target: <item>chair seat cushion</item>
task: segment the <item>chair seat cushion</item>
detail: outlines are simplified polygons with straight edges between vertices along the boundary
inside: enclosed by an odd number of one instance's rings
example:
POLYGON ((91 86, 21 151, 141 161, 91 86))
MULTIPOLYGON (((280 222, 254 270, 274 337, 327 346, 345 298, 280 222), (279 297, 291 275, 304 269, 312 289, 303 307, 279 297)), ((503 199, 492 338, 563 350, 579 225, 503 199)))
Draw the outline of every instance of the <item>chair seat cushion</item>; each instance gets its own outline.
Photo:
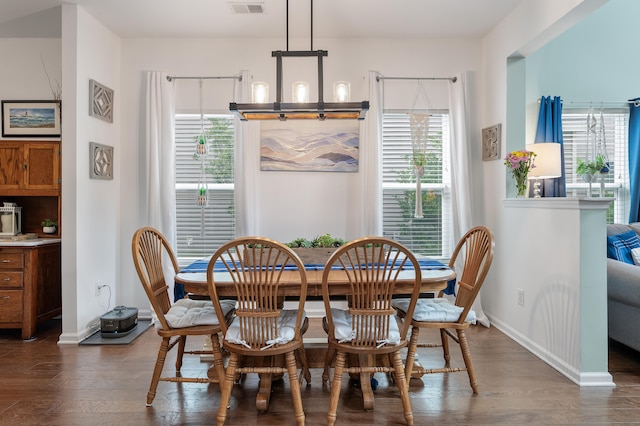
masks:
MULTIPOLYGON (((413 320, 427 322, 456 322, 459 318, 464 308, 455 305, 444 298, 429 298, 427 299, 419 299, 416 305, 413 316, 413 320)), ((410 299, 394 299, 392 303, 393 307, 404 312, 409 308, 410 299)), ((474 311, 470 310, 467 315, 465 322, 470 322, 475 323, 477 318, 474 311)))
MULTIPOLYGON (((351 341, 356 337, 352 325, 352 317, 348 310, 335 308, 331 308, 331 313, 333 320, 335 337, 338 342, 347 342, 351 341)), ((397 322, 394 315, 389 315, 389 334, 387 339, 378 343, 396 345, 400 342, 400 333, 397 322)))
MULTIPOLYGON (((277 334, 277 338, 267 341, 267 346, 260 349, 266 349, 277 344, 285 344, 291 341, 295 336, 295 329, 298 310, 280 310, 280 316, 277 323, 278 332, 272 334, 277 334)), ((245 340, 242 339, 240 324, 240 320, 236 316, 228 328, 225 336, 225 340, 235 344, 239 344, 249 347, 245 340)), ((301 324, 304 323, 306 316, 306 312, 303 312, 303 315, 301 324)))
MULTIPOLYGON (((183 328, 202 325, 220 325, 211 301, 195 300, 185 298, 177 301, 164 316, 171 328, 183 328)), ((227 315, 231 310, 235 308, 235 301, 231 300, 221 300, 221 304, 224 314, 227 315)), ((159 321, 154 318, 154 323, 156 327, 161 328, 159 321)))

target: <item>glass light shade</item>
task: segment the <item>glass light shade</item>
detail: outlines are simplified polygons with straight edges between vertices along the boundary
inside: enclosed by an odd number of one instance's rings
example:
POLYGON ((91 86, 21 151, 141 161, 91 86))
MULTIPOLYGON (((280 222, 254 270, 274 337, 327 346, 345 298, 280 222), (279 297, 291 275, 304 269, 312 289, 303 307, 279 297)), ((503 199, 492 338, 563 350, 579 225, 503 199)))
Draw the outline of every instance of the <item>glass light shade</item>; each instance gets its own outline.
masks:
POLYGON ((292 86, 292 102, 297 103, 305 103, 309 102, 309 84, 306 82, 295 82, 292 86))
POLYGON ((264 82, 253 82, 252 85, 252 103, 268 103, 269 99, 269 85, 264 82))
POLYGON ((528 179, 534 179, 555 178, 561 176, 561 146, 559 143, 551 142, 545 142, 541 143, 527 144, 526 149, 535 153, 536 155, 534 162, 535 167, 531 168, 528 174, 528 179))
POLYGON ((333 88, 333 96, 334 102, 350 102, 350 83, 346 81, 339 81, 334 83, 333 88))

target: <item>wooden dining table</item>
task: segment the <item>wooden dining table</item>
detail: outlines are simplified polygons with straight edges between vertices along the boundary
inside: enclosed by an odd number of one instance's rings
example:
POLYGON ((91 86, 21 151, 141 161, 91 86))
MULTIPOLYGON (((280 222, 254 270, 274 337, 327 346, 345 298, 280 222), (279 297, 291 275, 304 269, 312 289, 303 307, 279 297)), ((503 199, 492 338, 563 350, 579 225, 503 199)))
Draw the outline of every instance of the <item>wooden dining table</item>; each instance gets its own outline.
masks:
MULTIPOLYGON (((446 288, 448 283, 456 279, 456 273, 445 265, 439 265, 421 268, 422 279, 421 292, 437 292, 446 288)), ((198 271, 196 272, 179 272, 175 277, 175 283, 183 285, 185 292, 202 295, 209 295, 206 271, 198 271)), ((338 270, 331 270, 328 279, 330 296, 336 296, 347 295, 350 291, 350 285, 342 271, 338 270)), ((284 270, 282 274, 280 290, 284 296, 299 296, 299 273, 294 270, 284 270)), ((307 297, 315 297, 322 296, 322 280, 323 270, 317 266, 312 269, 306 269, 307 283, 307 297)), ((411 269, 406 269, 399 272, 399 278, 396 284, 396 294, 411 294, 416 273, 411 269)), ((222 296, 234 296, 234 288, 227 272, 214 272, 218 294, 222 296)))
MULTIPOLYGON (((439 292, 456 280, 456 273, 445 265, 436 263, 432 266, 421 267, 422 282, 421 287, 421 293, 439 292)), ((175 283, 184 286, 184 291, 194 294, 203 295, 209 295, 206 273, 196 268, 196 272, 180 272, 175 277, 175 283)), ((328 279, 330 296, 344 296, 350 292, 350 284, 346 279, 343 270, 330 271, 328 279)), ((260 386, 256 399, 256 407, 258 411, 264 411, 268 409, 273 377, 269 374, 260 374, 260 386)), ((300 284, 299 280, 300 274, 295 270, 282 271, 281 288, 283 296, 299 296, 300 284)), ((312 297, 322 296, 322 268, 315 267, 306 269, 307 283, 307 298, 312 297)), ((412 292, 415 279, 415 271, 411 269, 399 271, 399 277, 394 291, 398 294, 408 294, 412 292)), ((219 296, 234 296, 235 290, 227 272, 214 272, 215 282, 219 296)), ((370 381, 361 376, 360 385, 365 409, 373 409, 374 402, 373 391, 370 381)), ((210 370, 210 375, 215 374, 215 370, 210 370)), ((309 367, 322 367, 324 366, 309 365, 309 367)))

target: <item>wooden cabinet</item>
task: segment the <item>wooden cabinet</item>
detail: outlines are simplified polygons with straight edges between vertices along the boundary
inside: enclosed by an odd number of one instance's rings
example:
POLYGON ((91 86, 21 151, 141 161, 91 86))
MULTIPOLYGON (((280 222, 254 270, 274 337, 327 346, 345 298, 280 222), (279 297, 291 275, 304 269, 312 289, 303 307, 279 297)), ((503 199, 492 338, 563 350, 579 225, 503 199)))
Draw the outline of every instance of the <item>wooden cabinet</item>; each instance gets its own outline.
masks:
POLYGON ((50 218, 58 221, 57 233, 53 236, 61 236, 61 142, 42 140, 8 141, 3 140, 0 144, 0 202, 14 202, 22 208, 22 233, 42 233, 41 221, 45 218, 50 218))
POLYGON ((61 281, 61 246, 59 240, 54 242, 23 243, 24 245, 16 243, 0 244, 0 328, 20 328, 23 340, 35 337, 37 324, 61 314, 62 308, 61 281))
POLYGON ((6 195, 37 195, 50 196, 59 195, 61 183, 60 175, 61 165, 60 160, 61 156, 60 141, 3 141, 0 145, 0 192, 6 195))

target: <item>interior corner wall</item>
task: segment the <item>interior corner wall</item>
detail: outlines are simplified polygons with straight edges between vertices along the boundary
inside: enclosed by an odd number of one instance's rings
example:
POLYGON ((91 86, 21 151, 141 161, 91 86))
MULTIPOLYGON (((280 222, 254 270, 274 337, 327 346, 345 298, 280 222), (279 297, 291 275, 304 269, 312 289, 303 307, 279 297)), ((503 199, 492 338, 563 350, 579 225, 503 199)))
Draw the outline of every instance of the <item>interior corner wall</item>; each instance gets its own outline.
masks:
POLYGON ((99 317, 119 303, 119 278, 120 174, 120 164, 118 158, 122 150, 120 134, 119 106, 122 95, 120 88, 120 70, 121 52, 120 39, 80 7, 73 5, 63 5, 63 66, 65 73, 63 91, 62 182, 63 296, 63 332, 60 343, 72 343, 80 341, 99 327, 99 317), (114 94, 113 123, 89 116, 89 83, 91 79, 113 90, 114 94), (102 180, 90 179, 90 142, 112 146, 114 150, 114 180, 102 180), (96 282, 108 285, 96 295, 96 282), (70 316, 75 309, 75 319, 70 316))
MULTIPOLYGON (((637 64, 636 56, 623 53, 634 51, 635 38, 632 17, 637 16, 639 4, 631 0, 612 0, 608 2, 596 0, 574 1, 568 9, 567 4, 545 0, 534 4, 547 13, 524 13, 534 2, 526 1, 483 41, 485 60, 485 87, 496 89, 496 93, 508 90, 504 95, 508 111, 488 97, 483 99, 483 126, 499 122, 505 123, 508 140, 503 145, 502 157, 510 150, 525 148, 526 143, 533 141, 538 108, 537 99, 543 95, 558 95, 566 99, 588 100, 592 99, 617 100, 630 98, 639 86, 633 70, 637 64), (548 33, 556 33, 552 41, 540 44, 540 39, 549 40, 548 33), (523 56, 520 50, 530 50, 532 45, 539 47, 523 56), (510 59, 519 56, 525 59, 510 59)), ((583 283, 596 278, 598 291, 606 290, 606 263, 597 263, 597 269, 582 275, 581 266, 590 263, 575 247, 602 247, 604 223, 580 233, 561 226, 563 219, 558 211, 546 208, 515 216, 505 206, 508 187, 505 182, 509 177, 502 161, 483 163, 485 171, 500 186, 484 188, 486 210, 494 214, 488 216, 488 224, 496 237, 496 257, 482 293, 483 308, 494 324, 500 324, 503 331, 526 346, 535 347, 538 343, 533 336, 544 333, 545 322, 536 317, 522 318, 531 307, 526 303, 532 293, 537 301, 549 296, 545 288, 549 281, 542 270, 529 269, 527 274, 520 276, 515 272, 513 255, 531 245, 542 253, 548 253, 547 246, 536 241, 554 241, 554 247, 560 244, 571 248, 560 259, 564 266, 566 281, 580 280, 579 288, 584 288, 583 283), (535 218, 535 223, 547 223, 537 228, 537 239, 522 238, 521 230, 532 225, 535 218), (525 308, 518 305, 518 289, 525 289, 525 308)), ((603 380, 600 384, 610 386, 606 379, 606 364, 600 356, 606 344, 606 330, 595 329, 598 338, 585 343, 597 346, 586 350, 599 354, 596 361, 587 355, 580 360, 571 379, 579 382, 586 377, 581 373, 593 371, 594 361, 603 380)), ((565 343, 558 346, 547 341, 538 346, 544 360, 554 359, 560 352, 570 350, 574 333, 581 335, 581 321, 565 337, 565 343)), ((597 304, 599 319, 606 315, 606 297, 597 304)), ((562 307, 549 313, 562 314, 562 307)))

